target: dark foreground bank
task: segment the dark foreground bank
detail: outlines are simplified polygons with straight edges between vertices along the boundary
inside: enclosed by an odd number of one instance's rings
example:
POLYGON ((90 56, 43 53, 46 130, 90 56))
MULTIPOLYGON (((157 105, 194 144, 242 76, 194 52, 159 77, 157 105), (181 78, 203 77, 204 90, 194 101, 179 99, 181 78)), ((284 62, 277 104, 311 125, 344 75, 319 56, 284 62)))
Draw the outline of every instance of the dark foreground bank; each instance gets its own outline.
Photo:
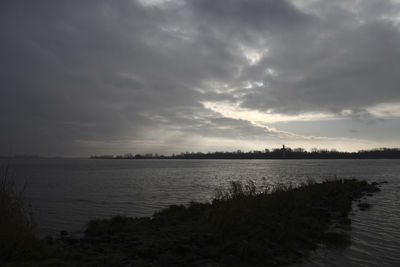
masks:
MULTIPOLYGON (((245 184, 233 182, 229 190, 219 192, 211 203, 191 203, 186 206, 172 206, 154 214, 152 218, 132 218, 117 216, 107 220, 93 220, 89 222, 83 238, 74 238, 65 233, 57 240, 48 239, 37 241, 34 247, 23 248, 30 253, 20 257, 3 258, 3 264, 7 261, 10 266, 28 265, 33 266, 42 265, 81 266, 248 266, 282 265, 299 262, 307 258, 309 252, 322 244, 329 246, 347 246, 350 241, 348 232, 351 228, 351 220, 347 217, 352 208, 352 201, 360 199, 364 196, 379 191, 379 184, 353 180, 328 181, 321 183, 309 182, 298 187, 281 186, 259 190, 250 182, 245 184)), ((366 209, 370 206, 361 204, 359 208, 366 209)))

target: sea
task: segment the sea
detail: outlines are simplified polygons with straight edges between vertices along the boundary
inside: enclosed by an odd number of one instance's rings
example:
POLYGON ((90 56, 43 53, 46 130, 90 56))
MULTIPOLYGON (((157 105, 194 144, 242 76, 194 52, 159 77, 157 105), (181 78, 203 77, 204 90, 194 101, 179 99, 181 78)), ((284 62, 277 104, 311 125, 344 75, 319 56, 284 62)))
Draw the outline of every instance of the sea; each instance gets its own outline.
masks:
POLYGON ((109 218, 115 215, 122 215, 135 217, 150 216, 169 205, 186 204, 192 201, 206 202, 212 200, 218 189, 226 188, 231 181, 245 181, 250 180, 261 186, 273 186, 279 184, 290 184, 297 185, 310 179, 321 181, 328 179, 354 178, 380 182, 387 181, 382 187, 382 191, 362 201, 372 204, 372 209, 365 211, 360 211, 354 202, 352 215, 351 245, 345 248, 335 249, 322 247, 313 252, 309 260, 301 265, 308 266, 400 266, 400 160, 339 159, 333 160, 183 160, 161 159, 121 160, 109 159, 10 159, 0 161, 2 165, 6 164, 11 168, 12 178, 31 204, 38 227, 37 232, 40 237, 51 235, 56 237, 62 229, 74 235, 81 235, 88 221, 95 218, 109 218))

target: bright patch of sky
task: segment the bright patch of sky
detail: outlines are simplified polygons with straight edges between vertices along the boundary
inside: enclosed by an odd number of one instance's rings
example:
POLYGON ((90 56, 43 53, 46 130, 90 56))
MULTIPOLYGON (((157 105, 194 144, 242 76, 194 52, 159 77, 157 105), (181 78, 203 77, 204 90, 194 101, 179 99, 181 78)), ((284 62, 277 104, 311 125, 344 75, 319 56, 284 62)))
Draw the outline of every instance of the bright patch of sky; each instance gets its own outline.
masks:
POLYGON ((377 117, 380 118, 400 118, 400 103, 383 103, 379 104, 367 109, 367 111, 371 113, 372 115, 377 117))
POLYGON ((244 57, 250 65, 254 65, 260 62, 260 61, 268 52, 269 51, 268 48, 258 49, 243 45, 240 45, 239 48, 242 52, 244 57))
POLYGON ((296 115, 290 115, 273 113, 270 111, 262 112, 255 110, 240 107, 239 103, 234 104, 226 102, 203 102, 204 107, 213 111, 217 112, 225 117, 229 118, 245 120, 252 122, 277 123, 276 122, 302 121, 319 120, 331 120, 336 118, 333 114, 321 113, 313 113, 309 112, 296 115))

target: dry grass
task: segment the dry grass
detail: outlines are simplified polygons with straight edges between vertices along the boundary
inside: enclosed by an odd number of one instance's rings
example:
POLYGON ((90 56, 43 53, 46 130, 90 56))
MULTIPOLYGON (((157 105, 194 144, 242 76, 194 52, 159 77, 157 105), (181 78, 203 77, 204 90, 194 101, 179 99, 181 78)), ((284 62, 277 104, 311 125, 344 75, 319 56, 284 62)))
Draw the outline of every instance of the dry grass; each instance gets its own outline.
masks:
POLYGON ((25 186, 20 190, 18 190, 14 182, 13 173, 8 165, 0 166, 0 241, 0 259, 4 261, 18 258, 27 254, 28 245, 32 243, 35 238, 35 222, 33 218, 32 210, 24 195, 25 186))
POLYGON ((51 248, 44 242, 36 238, 35 233, 36 225, 31 206, 29 202, 24 195, 26 185, 19 190, 14 181, 14 173, 8 165, 2 165, 0 168, 0 251, 0 266, 12 263, 15 264, 9 266, 19 266, 19 262, 31 262, 35 267, 35 261, 44 259, 53 258, 55 254, 55 250, 51 248))

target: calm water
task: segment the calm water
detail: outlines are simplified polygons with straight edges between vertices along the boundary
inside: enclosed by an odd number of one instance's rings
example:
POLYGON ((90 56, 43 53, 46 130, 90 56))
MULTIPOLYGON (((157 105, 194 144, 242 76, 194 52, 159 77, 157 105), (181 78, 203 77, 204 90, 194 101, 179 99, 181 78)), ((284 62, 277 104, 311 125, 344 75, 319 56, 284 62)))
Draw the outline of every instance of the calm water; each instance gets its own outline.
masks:
POLYGON ((286 182, 298 183, 310 177, 319 180, 336 177, 344 178, 354 177, 371 181, 389 181, 383 186, 382 191, 367 199, 373 206, 372 210, 361 212, 354 206, 352 238, 352 245, 345 249, 330 250, 322 249, 316 251, 308 265, 333 266, 395 266, 400 264, 400 160, 109 160, 67 159, 38 160, 12 160, 9 164, 15 171, 15 177, 18 182, 27 181, 28 186, 26 192, 32 203, 39 227, 39 235, 56 234, 61 230, 76 232, 82 231, 88 219, 109 217, 118 214, 133 216, 151 216, 153 212, 171 204, 186 203, 191 200, 206 201, 213 196, 215 188, 226 185, 230 180, 251 179, 259 182, 266 181, 270 183, 286 182))

